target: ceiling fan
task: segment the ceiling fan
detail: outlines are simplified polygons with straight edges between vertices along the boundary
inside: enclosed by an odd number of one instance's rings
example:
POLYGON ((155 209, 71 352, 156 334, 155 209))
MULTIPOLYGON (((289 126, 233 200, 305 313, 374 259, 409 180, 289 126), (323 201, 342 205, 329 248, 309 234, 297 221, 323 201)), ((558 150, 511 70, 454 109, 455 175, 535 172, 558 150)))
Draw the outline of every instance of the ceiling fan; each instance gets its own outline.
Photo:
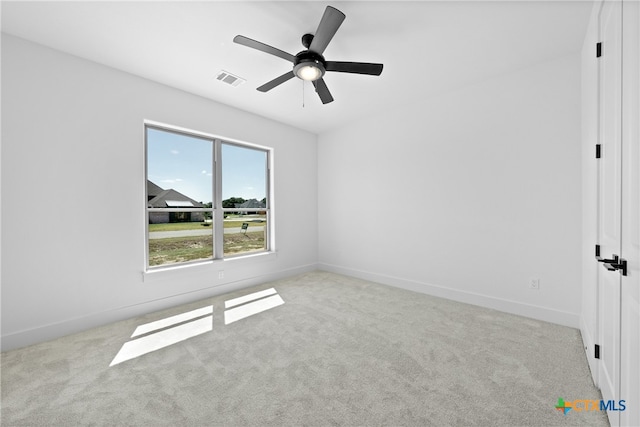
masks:
POLYGON ((323 104, 329 103, 334 100, 322 76, 328 71, 352 73, 378 76, 382 72, 383 64, 354 62, 326 61, 322 54, 341 25, 345 18, 344 14, 331 6, 327 6, 315 34, 303 34, 302 43, 306 49, 294 55, 244 36, 238 35, 234 38, 234 42, 281 58, 293 63, 293 70, 286 73, 272 80, 257 88, 258 91, 266 92, 296 76, 301 79, 312 82, 323 104))

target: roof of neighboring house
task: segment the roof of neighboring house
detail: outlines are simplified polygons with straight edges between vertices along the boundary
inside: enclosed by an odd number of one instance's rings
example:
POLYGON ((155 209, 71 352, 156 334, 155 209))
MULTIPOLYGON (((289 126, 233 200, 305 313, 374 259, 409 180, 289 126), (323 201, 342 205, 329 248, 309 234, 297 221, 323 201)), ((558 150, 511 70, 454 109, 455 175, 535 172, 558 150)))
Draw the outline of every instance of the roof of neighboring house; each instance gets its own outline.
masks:
POLYGON ((261 202, 256 199, 249 199, 243 203, 239 203, 235 204, 236 209, 237 208, 266 208, 265 203, 261 202))
POLYGON ((161 192, 165 190, 163 189, 154 183, 149 180, 147 180, 147 193, 148 199, 155 197, 161 193, 161 192))
POLYGON ((205 206, 204 205, 172 189, 163 190, 157 195, 155 197, 148 201, 148 206, 154 208, 177 207, 196 207, 200 208, 205 206))

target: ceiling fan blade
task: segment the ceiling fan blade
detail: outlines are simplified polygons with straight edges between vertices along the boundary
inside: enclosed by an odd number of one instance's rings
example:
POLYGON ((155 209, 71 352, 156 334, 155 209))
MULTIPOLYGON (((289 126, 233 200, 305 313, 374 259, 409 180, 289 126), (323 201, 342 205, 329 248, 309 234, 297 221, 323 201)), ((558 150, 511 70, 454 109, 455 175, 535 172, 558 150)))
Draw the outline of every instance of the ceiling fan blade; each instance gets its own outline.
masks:
POLYGON ((262 92, 266 92, 287 81, 295 76, 295 75, 292 70, 272 80, 257 88, 257 90, 262 92))
POLYGON ((236 35, 233 40, 235 43, 239 44, 267 53, 271 54, 291 62, 295 64, 296 58, 295 56, 281 50, 241 35, 236 35))
POLYGON ((312 82, 323 104, 326 104, 331 102, 334 100, 326 84, 322 78, 312 82))
POLYGON ((330 6, 327 6, 308 50, 310 50, 319 54, 322 54, 333 37, 344 20, 345 16, 342 12, 330 6))
POLYGON ((327 61, 325 67, 326 71, 342 72, 351 73, 371 75, 379 76, 383 69, 383 64, 370 63, 350 62, 327 61))

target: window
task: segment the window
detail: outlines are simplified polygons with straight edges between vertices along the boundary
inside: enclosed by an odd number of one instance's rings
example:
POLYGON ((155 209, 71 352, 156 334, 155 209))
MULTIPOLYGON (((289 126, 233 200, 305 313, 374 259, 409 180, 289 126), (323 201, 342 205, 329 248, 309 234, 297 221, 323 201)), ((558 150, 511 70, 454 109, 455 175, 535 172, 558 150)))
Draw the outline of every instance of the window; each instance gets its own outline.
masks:
POLYGON ((269 191, 269 172, 270 150, 193 133, 174 130, 153 125, 145 125, 146 162, 146 184, 147 268, 154 268, 171 265, 201 262, 260 252, 269 251, 270 203, 268 199, 269 191))

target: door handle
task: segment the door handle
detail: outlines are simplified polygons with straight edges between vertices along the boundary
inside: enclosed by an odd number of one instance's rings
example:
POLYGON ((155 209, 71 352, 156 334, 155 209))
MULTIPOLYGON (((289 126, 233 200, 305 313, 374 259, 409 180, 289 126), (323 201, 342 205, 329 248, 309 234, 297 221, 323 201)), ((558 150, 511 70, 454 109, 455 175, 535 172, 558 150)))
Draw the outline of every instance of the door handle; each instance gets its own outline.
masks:
POLYGON ((605 263, 603 264, 607 270, 612 271, 621 270, 621 272, 623 276, 627 276, 627 260, 623 259, 618 259, 620 260, 613 263, 605 263))
POLYGON ((625 276, 627 275, 627 261, 623 259, 619 258, 619 256, 614 254, 612 255, 612 259, 605 259, 600 256, 600 246, 598 243, 595 247, 595 257, 598 262, 602 262, 604 267, 608 270, 611 271, 621 270, 622 275, 625 276))
POLYGON ((606 264, 611 263, 616 263, 619 261, 619 257, 616 255, 612 255, 613 258, 611 259, 607 259, 599 257, 601 256, 596 256, 596 260, 599 262, 602 262, 606 264))

